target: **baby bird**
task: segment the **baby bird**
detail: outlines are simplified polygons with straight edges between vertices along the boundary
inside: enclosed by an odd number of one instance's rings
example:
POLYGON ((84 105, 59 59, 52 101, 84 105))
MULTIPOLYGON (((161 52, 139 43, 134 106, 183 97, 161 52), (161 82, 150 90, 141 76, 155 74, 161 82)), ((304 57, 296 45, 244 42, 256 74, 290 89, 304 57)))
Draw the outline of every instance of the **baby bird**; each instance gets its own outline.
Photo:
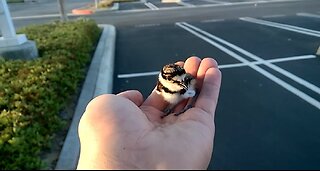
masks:
MULTIPOLYGON (((167 108, 163 117, 168 115, 172 113, 173 109, 177 104, 183 100, 188 98, 193 97, 197 94, 196 89, 196 80, 191 74, 187 73, 186 72, 184 68, 178 65, 174 64, 169 64, 164 66, 162 70, 160 71, 156 88, 156 92, 163 97, 165 101, 169 102, 169 106, 167 108)), ((184 112, 193 106, 188 105, 185 109, 180 112, 174 114, 176 115, 176 116, 184 112)))

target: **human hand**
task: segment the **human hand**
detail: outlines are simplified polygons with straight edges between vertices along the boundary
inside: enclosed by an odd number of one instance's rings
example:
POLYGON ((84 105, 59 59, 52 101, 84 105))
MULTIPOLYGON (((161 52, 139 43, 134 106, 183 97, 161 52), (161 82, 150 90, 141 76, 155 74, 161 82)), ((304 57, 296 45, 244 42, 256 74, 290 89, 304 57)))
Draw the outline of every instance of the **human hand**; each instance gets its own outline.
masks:
POLYGON ((207 169, 212 153, 214 136, 215 132, 214 119, 215 110, 217 105, 221 81, 221 73, 218 68, 216 61, 210 58, 206 58, 202 60, 196 57, 190 57, 185 62, 178 62, 178 64, 183 65, 186 71, 197 78, 200 93, 194 107, 179 116, 170 115, 162 119, 163 111, 167 105, 159 95, 153 91, 148 98, 144 101, 141 93, 133 90, 120 93, 116 95, 108 94, 102 95, 95 98, 88 104, 79 124, 78 130, 81 146, 80 155, 77 169, 207 169))

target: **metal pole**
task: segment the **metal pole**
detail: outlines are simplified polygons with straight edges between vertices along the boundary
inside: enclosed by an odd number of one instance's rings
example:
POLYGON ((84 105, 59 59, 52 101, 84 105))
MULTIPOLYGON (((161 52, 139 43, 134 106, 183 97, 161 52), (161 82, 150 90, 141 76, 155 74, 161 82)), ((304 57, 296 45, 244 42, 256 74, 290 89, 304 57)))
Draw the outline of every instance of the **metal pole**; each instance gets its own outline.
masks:
POLYGON ((66 21, 68 20, 67 16, 64 9, 64 0, 58 0, 58 4, 59 8, 61 21, 65 22, 66 21))
POLYGON ((95 0, 95 8, 98 9, 99 0, 95 0))

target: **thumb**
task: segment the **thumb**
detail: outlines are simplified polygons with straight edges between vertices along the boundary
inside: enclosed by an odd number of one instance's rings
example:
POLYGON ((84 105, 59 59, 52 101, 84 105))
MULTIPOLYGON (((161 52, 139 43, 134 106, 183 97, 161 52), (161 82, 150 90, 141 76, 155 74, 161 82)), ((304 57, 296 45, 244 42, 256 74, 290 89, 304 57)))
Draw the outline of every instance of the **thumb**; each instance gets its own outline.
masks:
POLYGON ((129 90, 127 91, 122 92, 116 95, 119 96, 120 96, 128 99, 134 103, 138 106, 140 106, 143 102, 143 97, 141 93, 139 91, 135 90, 129 90))

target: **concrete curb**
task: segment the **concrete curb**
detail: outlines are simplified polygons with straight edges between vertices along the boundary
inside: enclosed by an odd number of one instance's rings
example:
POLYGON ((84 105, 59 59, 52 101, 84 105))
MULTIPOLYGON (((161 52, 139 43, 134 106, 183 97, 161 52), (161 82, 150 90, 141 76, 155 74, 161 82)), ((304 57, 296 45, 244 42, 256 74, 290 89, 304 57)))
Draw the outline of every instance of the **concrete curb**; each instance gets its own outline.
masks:
POLYGON ((103 28, 103 31, 94 54, 84 83, 82 89, 75 111, 72 122, 65 140, 56 165, 55 170, 75 170, 77 166, 80 150, 80 142, 78 136, 78 125, 82 115, 83 114, 88 103, 95 97, 101 94, 106 93, 112 93, 113 73, 114 57, 116 34, 116 28, 112 25, 99 25, 99 27, 103 28))
POLYGON ((99 69, 98 78, 96 83, 96 87, 94 95, 94 97, 104 94, 107 94, 112 92, 113 80, 114 58, 115 48, 116 32, 115 27, 110 25, 100 24, 98 25, 103 28, 109 28, 107 29, 106 30, 106 35, 108 35, 108 37, 105 41, 105 45, 100 47, 98 45, 97 50, 103 53, 102 55, 103 57, 101 61, 100 67, 99 69), (102 49, 98 49, 98 48, 100 48, 102 49))

